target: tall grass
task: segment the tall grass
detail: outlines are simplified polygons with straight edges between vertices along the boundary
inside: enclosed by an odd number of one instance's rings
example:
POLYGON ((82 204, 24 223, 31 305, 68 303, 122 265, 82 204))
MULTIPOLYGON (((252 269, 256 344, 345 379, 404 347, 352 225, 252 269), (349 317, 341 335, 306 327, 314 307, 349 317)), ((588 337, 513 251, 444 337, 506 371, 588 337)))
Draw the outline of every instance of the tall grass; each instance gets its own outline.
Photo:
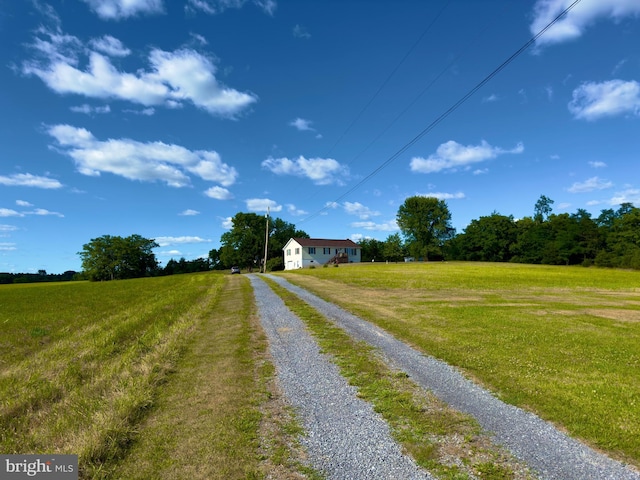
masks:
POLYGON ((132 441, 138 424, 154 402, 157 389, 172 369, 205 304, 214 296, 222 281, 222 275, 200 274, 112 282, 0 286, 0 326, 3 331, 0 343, 0 451, 7 453, 60 453, 79 454, 82 478, 99 477, 102 465, 119 457, 132 441))
POLYGON ((530 409, 592 445, 640 467, 640 272, 594 269, 503 264, 453 263, 362 265, 331 269, 301 270, 287 275, 290 280, 309 289, 382 327, 426 352, 457 366, 508 402, 530 409))

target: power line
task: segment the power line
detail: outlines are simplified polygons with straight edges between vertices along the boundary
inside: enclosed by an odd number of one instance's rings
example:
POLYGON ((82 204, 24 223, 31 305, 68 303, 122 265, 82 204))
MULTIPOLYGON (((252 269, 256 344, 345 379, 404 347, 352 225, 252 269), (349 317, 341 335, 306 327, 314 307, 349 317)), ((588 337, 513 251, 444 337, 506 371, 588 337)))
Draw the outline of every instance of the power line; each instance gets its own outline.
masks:
POLYGON ((452 0, 447 0, 430 23, 406 53, 400 61, 383 82, 371 98, 364 106, 345 130, 331 147, 325 156, 328 157, 333 150, 342 140, 353 127, 386 86, 392 78, 419 44, 441 16, 451 1, 452 0))
POLYGON ((376 175, 395 160, 432 130, 456 110, 479 90, 496 76, 525 51, 539 38, 579 3, 582 0, 574 0, 571 4, 529 40, 488 75, 464 95, 448 109, 431 122, 431 123, 375 169, 366 176, 346 192, 333 201, 316 212, 308 216, 299 223, 303 223, 312 219, 318 216, 329 209, 333 205, 338 203, 360 187, 376 175))

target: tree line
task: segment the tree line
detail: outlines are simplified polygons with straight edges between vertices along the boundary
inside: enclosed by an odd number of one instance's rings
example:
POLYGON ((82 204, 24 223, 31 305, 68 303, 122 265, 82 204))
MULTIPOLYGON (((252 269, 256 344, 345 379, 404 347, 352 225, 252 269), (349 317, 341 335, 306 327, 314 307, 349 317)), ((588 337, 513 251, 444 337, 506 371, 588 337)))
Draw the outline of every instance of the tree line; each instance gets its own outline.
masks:
MULTIPOLYGON (((364 239, 359 242, 362 249, 362 261, 402 261, 407 257, 423 261, 451 260, 566 265, 576 265, 640 269, 640 209, 625 202, 616 209, 604 209, 596 219, 583 208, 573 213, 553 214, 553 200, 542 194, 534 206, 533 215, 518 219, 495 212, 474 220, 458 235, 451 223, 451 214, 445 201, 436 198, 417 196, 409 197, 399 208, 396 217, 400 232, 389 235, 386 240, 364 239)), ((59 275, 47 275, 43 269, 36 274, 0 273, 0 283, 79 280, 100 281, 199 272, 238 266, 246 270, 274 271, 284 269, 282 250, 290 238, 309 238, 308 234, 294 225, 279 218, 267 218, 261 215, 240 212, 233 217, 231 229, 221 235, 220 249, 212 249, 206 257, 188 261, 183 258, 177 261, 172 259, 162 268, 152 250, 159 246, 155 241, 136 234, 126 237, 106 235, 93 239, 85 245, 79 254, 82 260, 82 273, 69 271, 59 275), (268 262, 263 266, 266 241, 268 262)))
POLYGON ((451 225, 451 216, 445 201, 433 198, 409 197, 398 211, 397 220, 402 236, 398 233, 388 236, 384 242, 369 238, 360 242, 363 261, 381 260, 400 261, 407 257, 412 257, 418 260, 453 260, 563 265, 576 265, 640 269, 640 209, 629 203, 623 203, 616 209, 604 209, 596 219, 584 209, 579 209, 574 213, 554 214, 552 208, 554 201, 543 194, 535 204, 533 215, 518 219, 495 212, 471 221, 464 231, 456 235, 451 225))
POLYGON ((183 258, 177 261, 173 259, 169 260, 165 266, 161 267, 152 250, 158 246, 155 240, 136 235, 125 237, 106 235, 93 239, 85 245, 79 254, 82 260, 82 278, 93 281, 100 281, 190 273, 220 269, 227 269, 235 265, 250 271, 263 268, 265 244, 268 238, 266 269, 270 271, 283 268, 282 248, 291 237, 308 237, 307 233, 297 229, 294 225, 279 218, 269 219, 267 232, 267 218, 253 213, 245 213, 239 212, 232 219, 232 228, 221 236, 221 246, 219 250, 212 249, 206 257, 188 261, 183 258))

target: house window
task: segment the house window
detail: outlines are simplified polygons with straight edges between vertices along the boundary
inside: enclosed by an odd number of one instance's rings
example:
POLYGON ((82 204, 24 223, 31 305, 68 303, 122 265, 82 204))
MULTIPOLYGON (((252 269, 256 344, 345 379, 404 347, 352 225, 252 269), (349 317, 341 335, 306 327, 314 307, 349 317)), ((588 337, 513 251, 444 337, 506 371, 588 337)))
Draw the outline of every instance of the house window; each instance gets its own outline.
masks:
POLYGON ((331 249, 329 248, 325 248, 327 247, 323 248, 323 254, 329 254, 331 253, 331 249))
POLYGON ((348 255, 353 256, 357 255, 356 254, 356 249, 354 248, 348 248, 347 251, 348 255))
POLYGON ((286 251, 286 255, 289 256, 291 256, 291 249, 287 249, 286 251))
POLYGON ((309 247, 308 250, 309 254, 315 254, 316 252, 316 251, 315 247, 309 247))
POLYGON ((300 254, 300 248, 295 248, 295 253, 296 255, 300 254))

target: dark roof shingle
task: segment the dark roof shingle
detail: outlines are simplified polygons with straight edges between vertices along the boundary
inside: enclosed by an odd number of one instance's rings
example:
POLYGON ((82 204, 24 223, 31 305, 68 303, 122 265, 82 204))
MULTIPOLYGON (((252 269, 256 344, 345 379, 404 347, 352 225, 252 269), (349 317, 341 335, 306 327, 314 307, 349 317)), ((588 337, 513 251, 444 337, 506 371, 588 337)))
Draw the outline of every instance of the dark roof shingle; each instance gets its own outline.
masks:
POLYGON ((361 248, 358 244, 348 239, 343 240, 325 239, 299 238, 294 238, 295 241, 304 247, 319 247, 342 248, 361 248))

